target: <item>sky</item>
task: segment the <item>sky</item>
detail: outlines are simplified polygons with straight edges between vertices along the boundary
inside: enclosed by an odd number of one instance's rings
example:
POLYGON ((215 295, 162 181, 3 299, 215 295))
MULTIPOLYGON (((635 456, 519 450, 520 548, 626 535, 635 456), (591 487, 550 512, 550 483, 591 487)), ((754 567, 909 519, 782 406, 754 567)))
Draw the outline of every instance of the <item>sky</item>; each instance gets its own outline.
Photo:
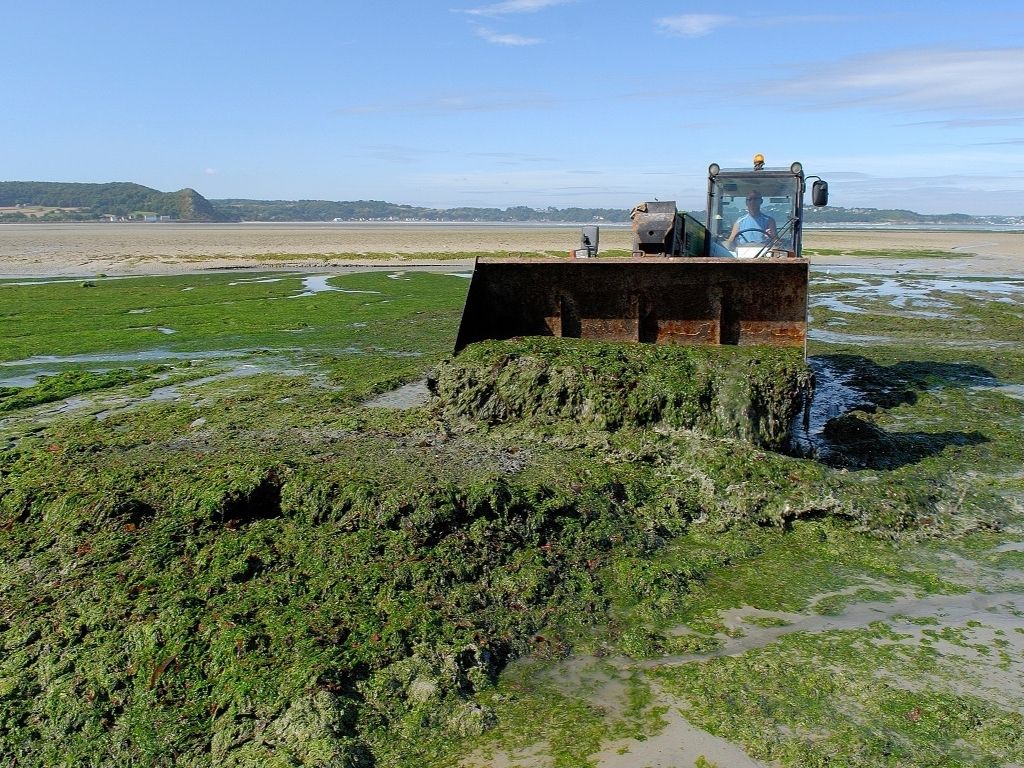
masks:
POLYGON ((375 200, 433 207, 628 207, 645 199, 676 200, 681 209, 703 208, 708 164, 748 168, 754 153, 764 153, 769 167, 801 161, 806 172, 828 179, 833 206, 906 209, 927 213, 1024 215, 1024 4, 1018 0, 829 3, 570 0, 421 0, 249 2, 178 0, 171 4, 37 0, 6 4, 0 19, 0 180, 101 182, 132 181, 167 192, 190 186, 208 198, 375 200))

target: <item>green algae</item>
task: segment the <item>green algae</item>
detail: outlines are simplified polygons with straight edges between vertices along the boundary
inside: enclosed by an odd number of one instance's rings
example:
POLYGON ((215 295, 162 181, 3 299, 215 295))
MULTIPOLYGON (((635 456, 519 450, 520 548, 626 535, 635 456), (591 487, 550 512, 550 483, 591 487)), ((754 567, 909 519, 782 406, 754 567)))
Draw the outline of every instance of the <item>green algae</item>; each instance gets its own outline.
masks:
POLYGON ((385 271, 331 276, 328 290, 302 297, 304 274, 251 273, 235 272, 97 281, 94 290, 80 292, 69 302, 67 284, 57 282, 28 285, 0 284, 0 361, 19 361, 36 355, 57 356, 160 350, 177 353, 277 349, 328 354, 354 348, 364 352, 419 353, 450 348, 450 328, 437 325, 440 319, 454 327, 467 287, 464 280, 432 273, 409 273, 404 280, 391 280, 385 271), (175 330, 172 336, 158 332, 161 327, 175 330))
MULTIPOLYGON (((933 347, 857 349, 831 362, 854 374, 874 430, 847 445, 840 467, 770 452, 742 440, 701 435, 663 417, 590 419, 557 412, 481 422, 447 415, 445 402, 401 414, 362 410, 360 397, 424 374, 447 353, 463 283, 436 275, 413 296, 374 307, 387 339, 384 352, 346 353, 355 333, 320 321, 310 335, 323 386, 273 373, 202 387, 204 401, 149 404, 97 421, 61 418, 0 454, 0 636, 0 754, 23 764, 235 764, 451 765, 461 756, 519 752, 538 743, 553 765, 583 765, 608 740, 657 732, 657 712, 642 674, 629 679, 636 703, 629 716, 593 705, 593 685, 561 681, 533 684, 538 668, 505 667, 515 657, 557 660, 580 650, 651 658, 713 652, 729 634, 721 612, 741 605, 792 613, 845 607, 818 599, 827 590, 866 599, 902 591, 949 594, 969 588, 944 557, 951 550, 998 567, 1015 564, 1012 553, 994 553, 1014 515, 1006 498, 1020 491, 1021 411, 1010 397, 973 388, 978 380, 1020 381, 1020 356, 933 347), (907 432, 939 436, 907 460, 898 460, 907 432), (892 446, 883 462, 854 463, 874 445, 892 446), (415 358, 387 355, 388 348, 424 352, 415 358), (416 343, 400 347, 407 324, 416 343)), ((924 678, 948 674, 937 654, 877 627, 834 640, 797 637, 741 657, 664 669, 665 685, 694 704, 697 724, 750 745, 761 739, 783 765, 808 765, 828 754, 855 764, 1018 761, 1019 722, 1005 709, 924 678), (893 677, 928 684, 929 710, 917 690, 869 685, 863 643, 882 640, 911 648, 881 657, 893 677), (826 687, 818 702, 795 679, 824 660, 854 694, 826 687), (830 732, 852 709, 856 716, 838 733, 830 732)), ((193 349, 218 349, 214 306, 197 310, 193 349)), ((298 282, 252 300, 246 323, 274 315, 298 282)), ((358 294, 320 294, 334 320, 351 324, 358 294)), ((936 632, 933 644, 982 645, 967 628, 936 632)), ((637 398, 630 414, 666 413, 665 406, 637 398)), ((271 349, 274 338, 251 336, 238 349, 271 349)), ((351 285, 387 290, 393 282, 379 275, 351 285)), ((1013 322, 1008 314, 979 312, 980 324, 1013 322)), ((620 350, 610 349, 610 370, 629 370, 620 350)), ((536 355, 543 341, 500 353, 536 355)), ((559 366, 584 353, 568 349, 559 366)), ((184 284, 159 289, 168 298, 184 284)), ((226 283, 208 295, 225 298, 226 283)))
POLYGON ((511 669, 487 696, 490 705, 501 711, 508 728, 493 729, 483 737, 472 740, 472 751, 464 743, 459 751, 470 753, 463 763, 467 768, 488 766, 499 755, 509 757, 513 763, 520 756, 547 757, 549 765, 563 767, 594 765, 588 758, 608 742, 623 739, 643 739, 662 728, 664 708, 656 705, 646 682, 638 673, 623 673, 610 665, 592 659, 582 670, 564 674, 560 666, 521 665, 511 669), (571 692, 566 692, 566 677, 570 678, 571 692))
MULTIPOLYGON (((88 755, 97 745, 122 759, 149 760, 164 752, 183 765, 199 759, 208 738, 227 762, 259 765, 281 729, 305 691, 325 691, 338 700, 326 708, 359 712, 348 731, 338 731, 339 749, 383 754, 395 748, 384 735, 402 733, 412 745, 436 728, 468 735, 490 723, 485 707, 471 698, 507 659, 534 651, 561 655, 566 647, 556 626, 586 626, 599 613, 602 599, 592 582, 593 567, 616 550, 643 551, 648 538, 629 521, 624 499, 641 494, 627 474, 566 477, 567 487, 521 486, 497 478, 465 488, 442 485, 428 472, 386 461, 395 474, 373 480, 368 467, 351 477, 352 463, 335 450, 330 468, 309 466, 295 455, 268 467, 258 456, 173 460, 166 450, 123 445, 124 456, 107 456, 102 477, 80 464, 91 450, 81 436, 59 435, 59 451, 22 452, 11 476, 43 475, 43 464, 62 465, 61 481, 39 496, 37 484, 13 482, 4 499, 4 551, 18 552, 19 581, 5 579, 8 599, 27 608, 4 633, 28 651, 10 699, 20 703, 7 722, 5 737, 40 746, 59 739, 69 755, 88 755), (51 676, 54 654, 59 668, 75 669, 109 659, 98 671, 98 693, 84 697, 78 676, 51 676), (173 747, 160 742, 172 718, 178 724, 173 747), (131 724, 129 734, 103 723, 131 724)), ((297 710, 333 722, 322 703, 297 710)), ((50 760, 42 746, 19 754, 24 760, 50 760)), ((372 440, 350 449, 365 458, 372 440)))
POLYGON ((847 594, 832 595, 817 600, 812 607, 815 612, 824 615, 841 615, 847 607, 853 604, 868 602, 890 601, 899 596, 899 592, 888 591, 867 587, 860 587, 847 594))
POLYGON ((136 368, 121 368, 111 371, 96 373, 90 371, 72 370, 49 376, 41 376, 36 383, 28 387, 0 387, 0 413, 65 399, 74 395, 122 386, 147 380, 156 375, 170 370, 168 366, 149 365, 136 368))
MULTIPOLYGON (((483 257, 528 258, 567 257, 568 245, 566 250, 553 251, 547 250, 523 252, 513 252, 505 250, 479 251, 405 252, 381 252, 375 251, 351 252, 299 253, 273 252, 237 257, 238 261, 266 262, 264 261, 288 262, 292 265, 303 262, 317 268, 335 266, 334 262, 354 262, 354 266, 368 266, 366 262, 407 262, 411 265, 424 264, 441 261, 470 261, 483 257)), ((207 254, 197 255, 188 254, 178 257, 181 261, 208 263, 210 258, 207 254)), ((629 251, 621 251, 625 255, 629 255, 629 251)))
POLYGON ((572 421, 611 431, 627 426, 691 429, 715 437, 737 437, 775 450, 787 446, 793 419, 809 395, 811 376, 803 361, 802 351, 788 348, 738 347, 717 348, 598 343, 569 339, 533 339, 477 343, 437 368, 430 380, 431 390, 440 398, 443 416, 450 419, 467 418, 480 423, 572 421))
POLYGON ((935 682, 936 658, 929 648, 906 643, 904 638, 883 623, 869 630, 789 635, 769 648, 734 657, 656 669, 653 678, 688 702, 687 718, 716 734, 741 743, 755 757, 791 765, 966 765, 995 766, 1018 761, 1024 756, 1024 718, 1018 713, 935 682), (817 666, 817 659, 828 659, 827 665, 817 666))

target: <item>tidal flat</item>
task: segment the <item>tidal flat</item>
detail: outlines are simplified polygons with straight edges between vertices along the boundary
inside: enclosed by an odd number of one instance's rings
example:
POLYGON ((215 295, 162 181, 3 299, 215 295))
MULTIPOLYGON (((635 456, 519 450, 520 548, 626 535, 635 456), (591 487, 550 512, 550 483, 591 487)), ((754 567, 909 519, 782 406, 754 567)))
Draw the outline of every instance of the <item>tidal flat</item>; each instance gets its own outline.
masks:
POLYGON ((529 343, 448 359, 469 280, 457 274, 384 271, 317 277, 315 271, 0 282, 0 756, 20 765, 451 766, 1011 765, 1024 763, 1024 377, 1022 279, 843 271, 812 271, 809 360, 816 393, 806 423, 798 413, 784 443, 688 418, 686 383, 633 375, 632 351, 529 343), (644 399, 598 401, 599 378, 577 377, 576 410, 554 407, 535 386, 479 412, 479 375, 512 354, 549 384, 605 357, 644 399), (471 397, 435 397, 412 407, 367 407, 377 396, 428 378, 471 397), (670 404, 647 396, 658 389, 679 394, 670 404))
MULTIPOLYGON (((3 224, 0 242, 0 276, 88 277, 100 273, 111 275, 181 274, 210 269, 345 269, 383 263, 392 267, 452 264, 471 265, 475 255, 565 254, 579 245, 578 225, 548 226, 500 224, 437 224, 402 222, 196 224, 163 222, 155 224, 134 223, 52 224, 3 224)), ((1018 231, 943 231, 807 229, 804 234, 805 253, 819 264, 910 270, 930 269, 961 274, 1019 274, 1024 258, 1024 239, 1018 231)), ((628 225, 601 225, 600 238, 601 253, 627 253, 631 248, 632 233, 628 225)))

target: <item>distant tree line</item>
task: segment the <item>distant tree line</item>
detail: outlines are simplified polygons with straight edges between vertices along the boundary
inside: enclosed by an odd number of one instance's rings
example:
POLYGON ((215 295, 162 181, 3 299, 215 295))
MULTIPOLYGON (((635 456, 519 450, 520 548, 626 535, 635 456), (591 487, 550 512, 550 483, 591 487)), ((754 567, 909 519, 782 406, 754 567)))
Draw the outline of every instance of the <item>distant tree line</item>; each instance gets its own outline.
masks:
MULTIPOLYGON (((267 200, 235 199, 208 200, 191 188, 167 193, 133 183, 121 182, 101 184, 45 182, 0 182, 0 209, 0 221, 91 221, 111 217, 126 217, 143 212, 182 221, 219 222, 245 221, 262 222, 383 221, 407 221, 579 223, 584 222, 627 223, 630 210, 602 208, 532 208, 525 206, 494 208, 461 207, 444 209, 395 204, 383 201, 267 200), (19 205, 50 209, 38 215, 30 215, 17 209, 19 205)), ((898 209, 848 208, 830 206, 822 208, 805 207, 804 222, 810 224, 851 223, 935 224, 1024 223, 1022 217, 989 216, 977 217, 964 214, 927 215, 898 209)), ((706 217, 703 211, 690 211, 701 222, 706 217)))
POLYGON ((592 208, 553 208, 535 209, 523 206, 510 207, 505 209, 464 207, 444 209, 395 204, 382 201, 324 201, 320 200, 268 201, 241 199, 219 199, 211 201, 221 220, 267 221, 330 221, 334 219, 350 221, 463 221, 498 222, 570 222, 593 221, 625 222, 629 220, 629 211, 622 209, 592 208))
POLYGON ((985 222, 995 219, 1005 219, 1009 217, 988 217, 980 218, 965 214, 920 214, 913 211, 898 209, 849 208, 827 206, 820 208, 808 207, 804 209, 804 223, 891 223, 912 224, 916 223, 947 224, 972 224, 985 222))

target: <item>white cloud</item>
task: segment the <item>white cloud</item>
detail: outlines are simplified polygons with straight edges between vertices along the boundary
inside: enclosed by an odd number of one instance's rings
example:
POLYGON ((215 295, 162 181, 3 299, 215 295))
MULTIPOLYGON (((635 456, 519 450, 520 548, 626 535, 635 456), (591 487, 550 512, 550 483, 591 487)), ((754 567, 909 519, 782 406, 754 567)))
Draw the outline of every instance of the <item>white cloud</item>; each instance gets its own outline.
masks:
POLYGON ((217 169, 210 167, 208 167, 204 169, 204 174, 210 176, 216 175, 218 173, 217 169))
POLYGON ((528 37, 515 34, 500 34, 486 28, 479 27, 475 29, 475 34, 490 43, 499 45, 514 46, 528 46, 540 44, 544 41, 539 38, 528 37))
POLYGON ((708 14, 685 14, 671 17, 664 17, 656 20, 657 25, 670 34, 692 38, 704 36, 709 34, 716 29, 736 22, 738 18, 731 16, 708 14))
POLYGON ((530 13, 539 11, 549 7, 566 4, 575 0, 504 0, 506 1, 465 10, 464 13, 471 15, 493 16, 520 13, 530 13))
POLYGON ((817 106, 863 105, 897 109, 947 111, 977 119, 979 110, 1003 114, 1024 112, 1024 47, 981 50, 920 49, 900 51, 854 58, 824 66, 817 64, 805 74, 777 84, 776 88, 785 95, 803 99, 817 106))

